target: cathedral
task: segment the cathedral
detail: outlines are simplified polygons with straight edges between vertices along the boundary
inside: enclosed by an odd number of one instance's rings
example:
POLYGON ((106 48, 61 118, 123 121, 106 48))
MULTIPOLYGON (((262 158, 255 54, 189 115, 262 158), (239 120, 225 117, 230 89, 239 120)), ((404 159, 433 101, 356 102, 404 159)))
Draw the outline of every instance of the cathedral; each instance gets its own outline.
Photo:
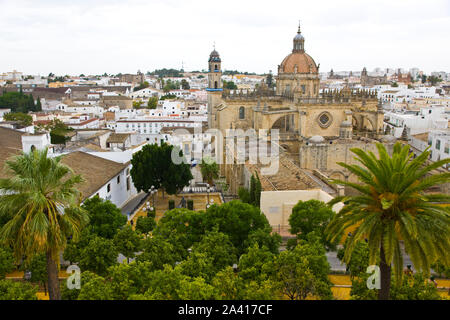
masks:
MULTIPOLYGON (((208 128, 220 129, 224 134, 226 129, 253 129, 257 131, 263 129, 278 129, 281 147, 299 168, 310 170, 318 170, 332 177, 347 179, 350 174, 337 170, 336 161, 349 162, 350 148, 363 144, 368 145, 367 141, 381 138, 383 134, 383 110, 374 92, 347 88, 340 90, 320 90, 319 64, 305 51, 305 39, 299 26, 297 33, 294 38, 292 52, 286 56, 278 67, 276 78, 276 89, 263 84, 254 90, 227 90, 222 87, 221 59, 219 53, 214 49, 209 58, 208 89, 208 128)), ((234 177, 238 186, 242 179, 234 177)))

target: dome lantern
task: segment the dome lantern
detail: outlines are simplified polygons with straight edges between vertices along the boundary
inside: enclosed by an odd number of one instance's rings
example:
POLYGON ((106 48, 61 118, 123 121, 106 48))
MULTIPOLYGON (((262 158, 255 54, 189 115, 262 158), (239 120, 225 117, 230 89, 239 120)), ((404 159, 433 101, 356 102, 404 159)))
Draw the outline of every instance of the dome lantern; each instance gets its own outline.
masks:
POLYGON ((305 52, 304 47, 304 42, 305 40, 301 32, 300 22, 299 21, 298 31, 296 36, 294 37, 293 42, 294 43, 293 50, 292 52, 294 53, 298 52, 302 53, 305 52))

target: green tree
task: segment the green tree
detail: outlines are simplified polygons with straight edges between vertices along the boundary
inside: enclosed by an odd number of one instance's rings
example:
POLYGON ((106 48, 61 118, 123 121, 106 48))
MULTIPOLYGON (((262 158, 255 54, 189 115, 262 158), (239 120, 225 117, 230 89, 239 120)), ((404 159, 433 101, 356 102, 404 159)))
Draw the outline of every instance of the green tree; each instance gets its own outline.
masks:
POLYGON ((269 88, 273 88, 274 86, 273 80, 273 76, 272 73, 269 73, 266 78, 266 83, 269 88))
POLYGON ((116 234, 120 228, 124 226, 127 222, 127 217, 122 214, 119 208, 109 200, 103 200, 98 196, 94 196, 94 197, 87 199, 82 206, 88 213, 90 218, 90 222, 89 227, 92 232, 93 233, 101 237, 109 239, 113 239, 116 234))
POLYGON ((232 267, 226 267, 215 275, 211 282, 216 290, 216 300, 236 300, 241 299, 241 291, 242 283, 241 278, 237 277, 232 267))
POLYGON ((119 253, 123 254, 127 259, 128 264, 130 259, 135 257, 135 253, 140 250, 141 246, 142 237, 138 234, 129 226, 126 226, 121 229, 117 233, 114 238, 114 244, 117 249, 119 253))
POLYGON ((140 109, 143 103, 142 101, 133 101, 133 108, 136 109, 140 109))
POLYGON ((43 126, 36 126, 37 131, 38 130, 45 129, 45 130, 50 131, 51 141, 52 144, 65 144, 70 138, 66 135, 70 132, 74 130, 73 129, 69 127, 60 120, 58 119, 53 119, 50 124, 43 126))
POLYGON ((155 236, 149 237, 143 240, 142 247, 142 253, 135 259, 139 262, 151 262, 151 270, 163 269, 163 266, 167 264, 168 265, 174 266, 177 261, 180 262, 183 258, 172 243, 160 236, 155 236))
POLYGON ((187 258, 175 268, 180 270, 183 275, 188 276, 193 278, 200 277, 205 279, 209 281, 213 278, 216 272, 214 265, 213 257, 211 257, 205 253, 197 251, 193 251, 187 258))
POLYGON ((250 201, 249 203, 259 208, 260 206, 260 201, 262 188, 261 183, 259 177, 257 173, 254 174, 256 175, 252 175, 250 181, 250 189, 249 191, 250 201))
POLYGON ((150 109, 156 109, 157 107, 158 101, 158 97, 150 97, 147 104, 147 108, 150 109))
POLYGON ((190 88, 190 86, 188 82, 184 79, 182 79, 181 82, 181 86, 183 90, 189 90, 190 88))
POLYGON ((246 188, 242 187, 241 186, 238 190, 238 194, 239 198, 242 202, 250 204, 250 193, 246 188))
MULTIPOLYGON (((425 278, 422 273, 416 273, 412 275, 405 275, 400 279, 396 279, 392 275, 390 290, 390 298, 393 300, 440 300, 441 298, 436 287, 425 278)), ((370 275, 365 273, 361 273, 360 276, 352 279, 352 288, 350 294, 352 300, 377 300, 377 295, 376 290, 371 290, 367 288, 367 280, 370 275)))
POLYGON ((212 185, 215 178, 216 180, 219 176, 219 167, 215 161, 209 157, 207 157, 202 159, 202 162, 200 166, 203 179, 205 182, 205 180, 211 185, 212 185))
POLYGON ((34 255, 30 261, 26 261, 23 267, 24 272, 26 270, 31 272, 31 276, 30 281, 36 283, 38 283, 43 286, 46 294, 47 294, 47 280, 48 278, 46 262, 46 258, 45 254, 34 255))
POLYGON ((265 230, 270 233, 271 229, 266 216, 261 212, 259 208, 235 200, 218 206, 214 205, 209 208, 204 215, 204 220, 203 225, 206 230, 213 230, 214 227, 218 227, 218 231, 227 234, 235 248, 238 250, 238 256, 245 252, 246 248, 245 244, 251 233, 256 231, 259 229, 265 230))
POLYGON ((439 262, 437 262, 431 265, 431 266, 433 269, 439 276, 440 277, 450 278, 450 267, 443 264, 439 262))
POLYGON ((38 290, 38 287, 33 286, 29 283, 10 280, 0 280, 0 300, 37 300, 36 294, 38 290))
POLYGON ((293 207, 292 212, 289 218, 290 232, 296 235, 300 239, 306 239, 309 233, 314 232, 322 236, 322 242, 329 248, 335 247, 327 241, 324 232, 330 221, 334 218, 335 214, 333 210, 323 202, 314 199, 307 201, 300 201, 293 207))
POLYGON ((292 300, 305 300, 306 298, 314 296, 323 299, 332 299, 331 284, 328 279, 328 275, 330 268, 325 255, 325 250, 322 244, 317 240, 309 242, 302 241, 294 249, 281 252, 275 259, 273 266, 274 273, 273 276, 274 280, 281 291, 292 300))
POLYGON ((149 87, 151 85, 146 81, 145 81, 138 86, 133 89, 134 92, 137 91, 144 89, 149 87))
POLYGON ((180 281, 179 287, 177 290, 178 299, 182 300, 212 300, 216 298, 216 292, 215 288, 211 285, 205 282, 205 279, 198 277, 193 279, 185 278, 180 281))
MULTIPOLYGON (((366 272, 367 268, 369 265, 369 257, 370 253, 368 244, 365 242, 358 242, 355 246, 352 253, 351 257, 347 264, 347 270, 349 271, 351 279, 360 275, 366 272)), ((338 249, 337 256, 341 261, 345 261, 344 258, 345 252, 345 248, 348 244, 349 239, 347 239, 344 248, 338 249)))
POLYGON ((40 151, 36 150, 26 154, 22 154, 6 162, 7 169, 12 178, 0 179, 0 189, 5 191, 0 201, 0 215, 6 215, 10 220, 0 229, 0 241, 4 241, 13 248, 17 262, 25 255, 30 260, 35 254, 46 253, 49 291, 50 299, 60 299, 58 275, 59 256, 65 247, 69 236, 77 238, 83 226, 88 222, 89 216, 79 207, 79 191, 74 187, 82 181, 81 176, 73 174, 72 170, 61 163, 61 157, 48 158, 46 150, 40 151))
POLYGON ((102 277, 88 271, 83 272, 81 280, 82 280, 81 287, 77 300, 112 300, 112 292, 109 283, 102 277))
POLYGON ((95 235, 89 242, 88 246, 87 246, 81 250, 80 257, 79 266, 81 270, 90 271, 102 276, 107 275, 107 269, 111 266, 117 263, 118 252, 114 244, 113 240, 102 238, 95 235))
POLYGON ((27 114, 18 112, 19 113, 8 113, 3 116, 4 120, 7 121, 16 121, 22 126, 27 127, 32 125, 33 123, 33 121, 32 116, 27 114))
POLYGON ((155 219, 151 217, 146 217, 140 216, 137 220, 135 230, 143 234, 147 234, 153 230, 155 228, 156 224, 155 219))
POLYGON ((248 281, 257 281, 259 282, 268 279, 269 273, 271 274, 274 271, 266 268, 274 261, 275 255, 269 251, 267 247, 259 248, 256 244, 249 248, 247 253, 244 254, 240 257, 238 266, 239 270, 239 276, 248 281))
POLYGON ((231 90, 234 90, 238 89, 237 85, 232 81, 225 81, 224 79, 223 84, 223 88, 231 90))
POLYGON ((357 159, 363 166, 338 163, 358 177, 360 183, 335 180, 336 183, 356 189, 361 194, 351 197, 337 197, 328 204, 332 205, 342 201, 345 205, 329 225, 326 231, 330 240, 340 239, 346 229, 353 227, 355 230, 346 247, 344 261, 348 263, 356 244, 363 238, 367 238, 370 252, 370 264, 375 264, 378 256, 380 260, 381 288, 378 293, 379 299, 389 299, 391 279, 391 264, 394 264, 394 273, 399 283, 402 276, 403 257, 400 248, 400 239, 404 241, 405 250, 409 255, 416 269, 429 275, 430 265, 438 259, 449 263, 450 241, 450 217, 449 210, 440 204, 449 202, 450 195, 427 194, 426 189, 450 181, 450 173, 430 174, 433 170, 449 163, 450 159, 441 160, 429 165, 426 162, 430 154, 428 150, 413 159, 408 145, 402 147, 400 143, 394 145, 392 157, 388 153, 383 144, 377 144, 379 159, 372 153, 355 148, 350 150, 357 155, 357 159))
POLYGON ((188 185, 190 180, 193 179, 189 164, 187 164, 182 152, 178 148, 162 142, 161 147, 155 144, 149 145, 145 145, 142 150, 134 154, 131 161, 132 165, 131 174, 135 187, 140 191, 148 192, 153 185, 156 188, 162 188, 169 194, 175 194, 182 188, 188 185), (181 160, 180 164, 173 163, 173 156, 179 156, 181 160))
POLYGON ((42 106, 41 101, 39 96, 36 102, 35 111, 42 111, 42 106))
POLYGON ((422 75, 421 80, 422 83, 425 84, 427 80, 427 76, 426 75, 422 75))
POLYGON ((236 250, 226 234, 217 231, 215 228, 214 230, 207 232, 200 242, 198 242, 193 245, 192 252, 196 252, 205 253, 208 257, 212 258, 213 268, 213 272, 216 273, 228 266, 233 265, 236 261, 237 263, 236 250))
POLYGON ((182 279, 188 278, 182 274, 179 268, 174 268, 166 264, 163 269, 152 272, 149 283, 149 288, 145 294, 146 299, 174 300, 180 299, 178 294, 178 290, 180 287, 180 283, 182 279))
POLYGON ((80 261, 81 257, 81 253, 84 248, 88 246, 91 239, 96 236, 90 232, 90 229, 85 227, 81 232, 78 239, 70 239, 66 246, 63 254, 63 258, 71 263, 75 263, 80 261))
POLYGON ((4 246, 0 246, 0 280, 5 278, 6 274, 7 274, 13 271, 15 267, 14 262, 14 258, 12 250, 9 248, 4 246))
POLYGON ((442 81, 443 80, 439 77, 435 76, 430 76, 428 79, 428 80, 432 86, 434 86, 438 83, 442 81))
POLYGON ((149 278, 153 269, 150 262, 136 262, 134 261, 129 264, 120 264, 113 266, 108 269, 108 273, 112 294, 114 300, 127 300, 130 296, 138 294, 144 294, 149 288, 149 278))
POLYGON ((200 241, 205 232, 205 226, 203 221, 205 217, 204 213, 183 209, 172 209, 174 210, 167 211, 159 221, 157 226, 153 232, 153 236, 161 236, 173 245, 183 258, 185 258, 188 249, 196 242, 200 241))
POLYGON ((278 254, 280 245, 282 242, 282 237, 277 233, 271 231, 273 230, 269 227, 262 229, 258 229, 250 233, 248 239, 244 241, 244 246, 248 248, 256 244, 260 248, 265 247, 274 254, 278 254))
POLYGON ((22 89, 21 87, 19 92, 9 92, 3 93, 0 97, 0 108, 6 108, 11 109, 11 113, 27 113, 30 111, 36 111, 35 103, 31 95, 27 95, 23 93, 22 89))

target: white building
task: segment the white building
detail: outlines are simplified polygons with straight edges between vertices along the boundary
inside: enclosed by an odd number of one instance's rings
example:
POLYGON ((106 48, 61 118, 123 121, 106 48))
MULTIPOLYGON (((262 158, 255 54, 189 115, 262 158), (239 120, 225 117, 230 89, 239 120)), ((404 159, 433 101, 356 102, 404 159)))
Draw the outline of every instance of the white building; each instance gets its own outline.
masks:
MULTIPOLYGON (((415 154, 419 154, 426 150, 429 146, 431 152, 430 156, 430 160, 435 161, 446 159, 450 157, 450 132, 447 128, 447 130, 432 130, 428 132, 421 134, 410 136, 409 143, 412 148, 415 154)), ((450 166, 446 167, 450 169, 450 166)))
POLYGON ((98 118, 91 118, 87 115, 81 115, 79 116, 71 117, 68 122, 64 123, 69 127, 75 129, 92 129, 99 128, 100 126, 100 122, 98 118))
POLYGON ((447 108, 443 106, 432 106, 434 107, 422 108, 418 111, 389 112, 385 112, 384 117, 384 128, 391 132, 390 134, 397 138, 401 137, 404 127, 407 127, 409 135, 414 135, 423 133, 435 129, 446 129, 448 126, 448 122, 450 118, 450 114, 447 113, 447 108))

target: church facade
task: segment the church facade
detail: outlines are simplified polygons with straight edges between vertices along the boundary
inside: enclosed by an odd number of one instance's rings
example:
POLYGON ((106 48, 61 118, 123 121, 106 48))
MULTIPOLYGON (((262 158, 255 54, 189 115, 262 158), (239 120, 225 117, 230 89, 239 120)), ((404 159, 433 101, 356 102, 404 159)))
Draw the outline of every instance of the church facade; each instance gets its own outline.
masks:
POLYGON ((292 53, 285 57, 278 67, 278 74, 276 78, 276 90, 270 89, 263 85, 256 91, 236 90, 226 90, 222 88, 221 74, 221 59, 216 49, 212 52, 209 59, 208 92, 208 123, 210 128, 217 128, 222 130, 238 128, 243 129, 252 128, 256 130, 277 128, 287 137, 294 136, 300 141, 304 142, 314 136, 321 136, 328 140, 342 138, 351 138, 354 133, 365 132, 374 137, 381 134, 383 126, 383 113, 376 97, 375 93, 367 91, 355 91, 347 88, 340 91, 331 91, 319 93, 320 82, 319 77, 319 66, 315 63, 314 59, 305 52, 305 40, 300 29, 294 39, 292 53))
MULTIPOLYGON (((255 129, 257 132, 262 129, 279 129, 280 146, 290 153, 297 165, 303 169, 313 170, 318 169, 327 172, 328 168, 323 166, 331 159, 319 159, 321 154, 332 156, 334 161, 341 159, 332 152, 323 152, 323 146, 341 144, 347 149, 361 143, 360 137, 378 139, 383 135, 383 112, 375 92, 345 88, 339 91, 320 91, 319 65, 305 52, 305 39, 299 28, 294 38, 292 52, 284 58, 278 68, 276 79, 276 89, 271 89, 263 84, 256 90, 227 90, 222 87, 221 74, 221 65, 222 61, 218 52, 214 50, 209 56, 208 93, 208 128, 220 129, 224 135, 227 129, 255 129)), ((237 177, 228 178, 228 173, 226 179, 235 182, 241 180, 237 177)))

